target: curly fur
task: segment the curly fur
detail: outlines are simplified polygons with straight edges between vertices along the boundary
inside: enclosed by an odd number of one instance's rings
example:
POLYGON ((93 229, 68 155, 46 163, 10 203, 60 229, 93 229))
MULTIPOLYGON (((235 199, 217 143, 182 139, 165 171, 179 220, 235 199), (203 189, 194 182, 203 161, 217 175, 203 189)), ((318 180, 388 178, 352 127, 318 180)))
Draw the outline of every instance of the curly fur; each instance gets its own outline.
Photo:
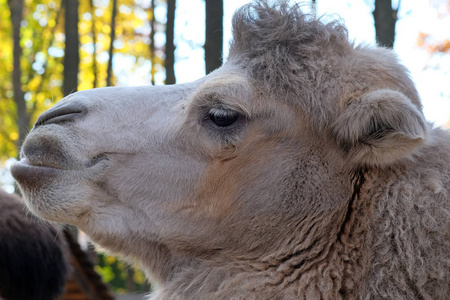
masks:
POLYGON ((26 207, 18 197, 0 191, 0 299, 9 300, 48 300, 55 299, 63 293, 68 266, 63 253, 62 243, 56 229, 28 213, 26 207))
POLYGON ((369 276, 370 284, 366 285, 364 292, 365 299, 446 299, 450 293, 450 262, 449 258, 450 240, 450 175, 449 134, 436 128, 429 146, 421 150, 414 158, 414 163, 396 167, 386 171, 374 170, 372 174, 370 192, 367 196, 367 201, 376 201, 373 212, 372 219, 369 223, 371 231, 370 240, 370 247, 373 252, 369 276))

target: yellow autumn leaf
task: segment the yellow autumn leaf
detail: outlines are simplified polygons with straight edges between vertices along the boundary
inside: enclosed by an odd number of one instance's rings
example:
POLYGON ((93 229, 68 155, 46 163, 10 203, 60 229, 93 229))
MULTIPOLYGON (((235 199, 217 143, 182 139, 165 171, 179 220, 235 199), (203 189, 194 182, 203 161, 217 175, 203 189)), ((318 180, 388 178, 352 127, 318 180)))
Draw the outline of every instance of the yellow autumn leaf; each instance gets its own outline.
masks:
POLYGON ((10 140, 14 141, 18 140, 19 136, 18 132, 11 132, 9 135, 10 140))
POLYGON ((48 24, 49 27, 53 27, 57 24, 56 23, 55 19, 49 19, 47 24, 48 24))

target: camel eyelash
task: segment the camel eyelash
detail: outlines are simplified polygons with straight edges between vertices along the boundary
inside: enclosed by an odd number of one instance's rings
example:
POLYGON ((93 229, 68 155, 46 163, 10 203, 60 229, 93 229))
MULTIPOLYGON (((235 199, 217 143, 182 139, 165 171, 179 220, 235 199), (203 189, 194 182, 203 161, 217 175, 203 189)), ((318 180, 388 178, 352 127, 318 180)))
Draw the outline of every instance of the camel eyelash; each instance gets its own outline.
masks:
POLYGON ((222 104, 206 107, 202 108, 202 114, 201 123, 204 128, 211 134, 213 138, 230 143, 235 139, 237 134, 241 132, 247 119, 243 114, 236 110, 222 104))

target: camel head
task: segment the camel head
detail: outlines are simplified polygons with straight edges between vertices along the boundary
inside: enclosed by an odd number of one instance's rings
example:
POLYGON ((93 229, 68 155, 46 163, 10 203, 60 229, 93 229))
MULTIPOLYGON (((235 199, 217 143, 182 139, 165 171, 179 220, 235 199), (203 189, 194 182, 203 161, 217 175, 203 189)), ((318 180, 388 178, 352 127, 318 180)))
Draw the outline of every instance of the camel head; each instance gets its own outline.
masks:
POLYGON ((346 29, 336 22, 326 24, 286 4, 268 5, 264 1, 242 7, 233 18, 234 37, 228 60, 222 67, 195 82, 170 86, 100 88, 71 94, 39 117, 21 149, 21 160, 11 167, 30 209, 42 218, 76 225, 104 248, 141 264, 150 278, 163 286, 188 269, 195 269, 204 264, 266 261, 274 263, 287 260, 295 253, 304 255, 304 261, 310 262, 338 236, 348 215, 348 209, 355 187, 355 174, 366 168, 385 168, 409 159, 426 139, 427 130, 417 93, 406 71, 391 52, 384 49, 355 46, 348 41, 346 29))

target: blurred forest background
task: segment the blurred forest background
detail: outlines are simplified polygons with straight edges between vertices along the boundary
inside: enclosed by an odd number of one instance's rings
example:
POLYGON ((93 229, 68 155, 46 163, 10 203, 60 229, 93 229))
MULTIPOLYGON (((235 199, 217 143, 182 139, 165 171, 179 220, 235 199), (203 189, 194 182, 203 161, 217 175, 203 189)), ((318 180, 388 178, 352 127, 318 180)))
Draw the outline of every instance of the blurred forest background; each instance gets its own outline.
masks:
MULTIPOLYGON (((200 1, 176 0, 0 0, 0 186, 8 182, 7 170, 1 169, 16 157, 21 143, 39 114, 51 107, 54 103, 72 92, 94 88, 132 83, 149 84, 172 84, 177 82, 176 65, 189 58, 175 51, 187 47, 201 53, 205 60, 193 67, 178 68, 185 79, 192 73, 192 80, 217 68, 222 64, 222 56, 228 42, 224 37, 224 24, 229 27, 230 19, 224 19, 224 8, 231 2, 235 7, 249 1, 235 0, 206 0, 200 1), (182 21, 180 26, 175 26, 179 19, 203 22, 203 26, 191 26, 187 32, 182 21), (177 12, 180 5, 184 5, 184 12, 177 12)), ((401 33, 396 26, 401 6, 409 0, 398 1, 384 0, 355 0, 351 1, 335 1, 351 9, 357 1, 370 9, 371 20, 378 44, 392 48, 401 33)), ((93 259, 97 262, 96 269, 115 291, 120 292, 150 289, 141 272, 128 268, 114 257, 99 255, 93 259)), ((416 33, 415 46, 428 55, 428 63, 420 68, 442 68, 441 60, 449 61, 450 45, 450 34, 425 29, 416 33)), ((450 0, 420 0, 437 13, 433 17, 439 19, 450 28, 450 0)), ((303 1, 306 10, 311 11, 324 0, 303 1)), ((442 74, 450 74, 447 68, 442 74)), ((442 97, 450 98, 445 92, 442 97)))

